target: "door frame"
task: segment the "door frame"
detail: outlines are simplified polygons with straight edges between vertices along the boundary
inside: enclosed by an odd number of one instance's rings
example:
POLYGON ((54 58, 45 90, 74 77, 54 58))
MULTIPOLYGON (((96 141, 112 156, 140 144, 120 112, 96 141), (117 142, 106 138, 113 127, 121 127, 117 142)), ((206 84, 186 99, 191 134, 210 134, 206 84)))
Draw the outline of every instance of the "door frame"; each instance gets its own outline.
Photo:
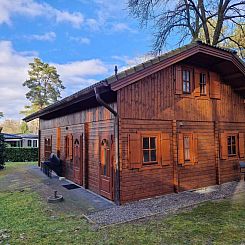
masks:
POLYGON ((103 134, 99 139, 99 169, 98 167, 99 175, 99 191, 100 195, 110 200, 113 200, 114 198, 114 187, 113 189, 114 183, 113 184, 114 178, 114 148, 113 135, 109 133, 107 134, 103 134), (102 143, 104 140, 108 141, 109 152, 109 156, 107 157, 106 157, 109 161, 108 166, 109 164, 109 168, 107 171, 108 176, 102 174, 102 149, 103 148, 102 143), (109 192, 108 192, 105 190, 103 190, 103 186, 105 186, 109 187, 109 192))
POLYGON ((76 184, 83 185, 83 133, 79 134, 74 134, 73 137, 73 165, 74 181, 76 184), (77 144, 76 143, 77 140, 79 143, 79 150, 78 148, 80 155, 80 163, 79 165, 80 167, 78 171, 76 167, 75 160, 75 152, 76 152, 75 148, 77 144), (74 173, 77 171, 79 172, 79 180, 74 177, 77 175, 74 173), (78 180, 78 182, 76 181, 78 180))

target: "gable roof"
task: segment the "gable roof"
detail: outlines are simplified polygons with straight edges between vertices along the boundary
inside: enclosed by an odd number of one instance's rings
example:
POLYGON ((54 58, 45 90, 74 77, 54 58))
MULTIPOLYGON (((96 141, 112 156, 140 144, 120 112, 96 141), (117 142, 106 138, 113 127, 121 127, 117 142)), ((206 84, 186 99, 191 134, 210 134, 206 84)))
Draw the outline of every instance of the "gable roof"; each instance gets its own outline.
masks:
POLYGON ((158 71, 183 60, 200 53, 218 58, 227 61, 232 62, 235 66, 241 73, 245 78, 245 64, 236 54, 236 52, 229 49, 211 46, 200 41, 196 41, 189 44, 176 49, 164 54, 158 56, 145 62, 123 71, 115 75, 109 77, 103 80, 77 92, 39 111, 28 116, 23 119, 28 122, 34 119, 62 109, 68 106, 95 96, 94 91, 94 87, 103 87, 107 89, 107 90, 116 91, 137 81, 144 77, 148 76, 158 71))

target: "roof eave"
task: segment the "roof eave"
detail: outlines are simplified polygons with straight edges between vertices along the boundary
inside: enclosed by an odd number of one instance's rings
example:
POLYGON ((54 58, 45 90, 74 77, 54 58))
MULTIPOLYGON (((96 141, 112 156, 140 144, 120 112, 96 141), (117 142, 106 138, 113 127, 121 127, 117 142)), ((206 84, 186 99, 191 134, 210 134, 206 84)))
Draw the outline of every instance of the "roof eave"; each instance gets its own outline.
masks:
POLYGON ((105 85, 105 81, 100 81, 100 82, 93 85, 68 97, 64 98, 64 99, 53 104, 43 109, 28 116, 22 119, 25 120, 23 121, 29 122, 33 120, 41 117, 54 112, 58 111, 76 103, 83 101, 95 96, 94 89, 95 87, 99 87, 104 86, 104 89, 102 89, 102 93, 106 91, 110 90, 110 86, 105 85))

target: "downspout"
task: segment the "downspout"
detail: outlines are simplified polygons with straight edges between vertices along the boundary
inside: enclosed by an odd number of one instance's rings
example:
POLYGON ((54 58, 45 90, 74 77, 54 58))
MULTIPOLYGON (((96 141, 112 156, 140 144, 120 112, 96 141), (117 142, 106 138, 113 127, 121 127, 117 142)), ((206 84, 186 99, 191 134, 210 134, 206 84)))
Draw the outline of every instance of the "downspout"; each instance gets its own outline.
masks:
POLYGON ((114 180, 115 192, 115 203, 118 205, 120 205, 120 173, 119 160, 120 162, 119 155, 119 117, 117 112, 101 98, 97 87, 95 87, 94 90, 97 102, 101 105, 105 107, 107 109, 114 115, 115 119, 114 118, 115 122, 114 125, 115 125, 114 129, 115 139, 115 147, 116 163, 115 176, 114 180))

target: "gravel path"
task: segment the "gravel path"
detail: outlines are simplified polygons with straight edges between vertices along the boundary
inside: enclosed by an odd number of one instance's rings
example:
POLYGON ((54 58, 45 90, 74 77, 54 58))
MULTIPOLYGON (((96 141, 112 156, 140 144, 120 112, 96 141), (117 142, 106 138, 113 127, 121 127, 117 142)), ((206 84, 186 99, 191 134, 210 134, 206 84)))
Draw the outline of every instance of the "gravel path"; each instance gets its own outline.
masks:
POLYGON ((245 182, 241 181, 242 182, 231 182, 220 185, 204 188, 193 191, 186 191, 178 194, 174 193, 155 198, 147 199, 135 202, 130 203, 125 205, 113 207, 105 210, 93 213, 87 216, 88 220, 100 226, 104 226, 114 224, 122 223, 139 219, 159 214, 166 215, 174 212, 200 203, 205 201, 221 199, 228 197, 237 193, 245 191, 245 182))

